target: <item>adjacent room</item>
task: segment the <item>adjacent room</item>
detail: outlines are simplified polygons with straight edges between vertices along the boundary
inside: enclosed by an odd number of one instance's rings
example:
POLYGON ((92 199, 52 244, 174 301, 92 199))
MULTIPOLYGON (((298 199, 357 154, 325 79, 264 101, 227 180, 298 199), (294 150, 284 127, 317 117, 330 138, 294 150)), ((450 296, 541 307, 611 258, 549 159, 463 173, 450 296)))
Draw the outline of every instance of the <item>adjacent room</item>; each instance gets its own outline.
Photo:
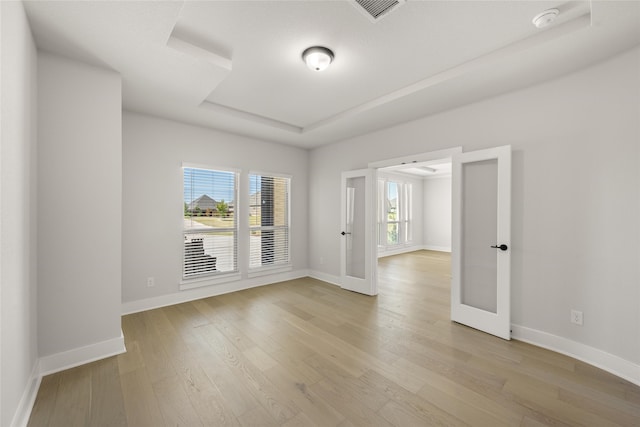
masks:
POLYGON ((640 1, 527 1, 351 0, 319 1, 84 1, 0 0, 0 426, 394 426, 469 425, 477 426, 640 425, 640 1))

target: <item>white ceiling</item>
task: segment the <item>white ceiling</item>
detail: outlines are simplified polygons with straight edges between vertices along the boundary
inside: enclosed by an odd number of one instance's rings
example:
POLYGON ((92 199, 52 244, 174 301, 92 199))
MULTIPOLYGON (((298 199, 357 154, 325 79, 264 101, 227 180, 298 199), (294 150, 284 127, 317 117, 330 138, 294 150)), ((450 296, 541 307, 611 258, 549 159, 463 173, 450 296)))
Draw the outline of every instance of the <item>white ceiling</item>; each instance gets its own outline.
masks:
POLYGON ((311 148, 450 109, 571 72, 640 44, 640 1, 422 1, 410 0, 376 23, 372 22, 349 1, 24 1, 37 45, 41 49, 115 70, 123 76, 123 108, 267 140, 311 148), (330 68, 317 74, 302 63, 301 51, 316 44, 333 49, 336 58, 330 68), (555 24, 539 31, 530 22, 536 14, 553 6, 562 12, 555 24))

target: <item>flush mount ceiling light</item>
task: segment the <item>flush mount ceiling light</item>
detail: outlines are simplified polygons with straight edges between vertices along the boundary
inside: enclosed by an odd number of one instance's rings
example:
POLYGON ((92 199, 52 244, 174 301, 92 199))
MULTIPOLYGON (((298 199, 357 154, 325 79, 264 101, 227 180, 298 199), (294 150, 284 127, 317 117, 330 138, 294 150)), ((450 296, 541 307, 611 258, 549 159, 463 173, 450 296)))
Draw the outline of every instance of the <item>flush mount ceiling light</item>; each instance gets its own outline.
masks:
POLYGON ((303 51, 302 58, 309 68, 314 71, 322 71, 328 67, 331 63, 334 57, 333 52, 329 49, 324 47, 318 46, 310 47, 303 51))
POLYGON ((554 22, 559 14, 559 9, 548 9, 535 16, 532 20, 532 23, 538 28, 542 28, 547 26, 554 22))

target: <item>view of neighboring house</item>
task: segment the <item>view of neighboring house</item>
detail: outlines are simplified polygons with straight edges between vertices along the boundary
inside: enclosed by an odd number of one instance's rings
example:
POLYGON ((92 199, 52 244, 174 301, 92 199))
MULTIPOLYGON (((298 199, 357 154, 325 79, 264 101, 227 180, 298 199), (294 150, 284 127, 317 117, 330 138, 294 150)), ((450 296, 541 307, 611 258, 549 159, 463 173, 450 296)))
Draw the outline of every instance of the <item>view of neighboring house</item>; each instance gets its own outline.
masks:
MULTIPOLYGON (((198 212, 205 213, 208 211, 217 212, 218 208, 218 201, 205 194, 186 204, 186 212, 190 213, 194 213, 198 212)), ((262 203, 262 193, 259 191, 249 195, 249 213, 250 217, 255 217, 260 216, 262 203)), ((227 202, 222 200, 220 200, 227 203, 228 207, 228 213, 234 212, 234 201, 227 202)))
POLYGON ((226 214, 234 212, 234 205, 233 201, 227 202, 223 200, 217 201, 205 194, 195 199, 190 203, 188 203, 186 209, 187 213, 202 213, 208 216, 212 216, 213 214, 218 212, 219 202, 225 202, 227 206, 227 210, 226 214))
POLYGON ((216 211, 217 209, 217 201, 205 194, 190 202, 188 206, 188 211, 190 212, 199 211, 203 212, 207 210, 211 210, 216 211))

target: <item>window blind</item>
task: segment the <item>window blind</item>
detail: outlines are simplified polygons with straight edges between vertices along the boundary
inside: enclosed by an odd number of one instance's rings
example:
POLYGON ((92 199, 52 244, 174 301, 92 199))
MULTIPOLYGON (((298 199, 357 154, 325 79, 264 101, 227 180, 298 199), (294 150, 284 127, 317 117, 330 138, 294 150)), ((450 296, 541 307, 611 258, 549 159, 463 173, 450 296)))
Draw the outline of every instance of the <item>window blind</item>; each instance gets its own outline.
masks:
POLYGON ((184 198, 183 203, 184 216, 183 235, 184 239, 183 262, 183 278, 187 279, 238 271, 237 254, 238 226, 236 218, 237 173, 228 171, 183 167, 184 198))
POLYGON ((290 242, 289 235, 290 225, 289 204, 290 178, 255 174, 249 174, 250 187, 249 198, 250 255, 249 268, 254 269, 272 266, 282 266, 290 264, 290 242))

